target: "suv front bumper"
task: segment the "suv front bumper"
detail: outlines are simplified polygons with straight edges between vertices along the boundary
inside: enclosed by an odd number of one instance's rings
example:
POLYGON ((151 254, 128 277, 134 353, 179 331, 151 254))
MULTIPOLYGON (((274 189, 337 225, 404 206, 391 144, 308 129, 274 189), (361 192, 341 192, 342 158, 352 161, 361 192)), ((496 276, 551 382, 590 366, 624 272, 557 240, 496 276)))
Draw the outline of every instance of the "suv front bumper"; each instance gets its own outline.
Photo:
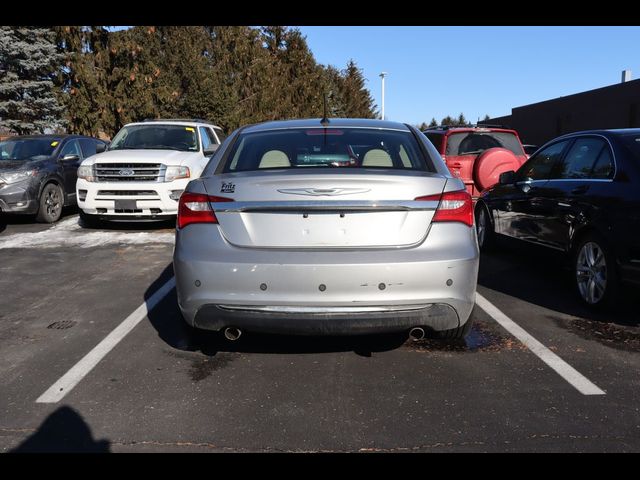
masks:
POLYGON ((119 182, 105 183, 89 182, 83 179, 77 179, 76 189, 78 205, 85 214, 99 216, 106 219, 158 219, 167 218, 177 215, 178 207, 178 196, 184 189, 191 179, 182 179, 171 182, 119 182), (175 199, 171 198, 172 193, 175 199))

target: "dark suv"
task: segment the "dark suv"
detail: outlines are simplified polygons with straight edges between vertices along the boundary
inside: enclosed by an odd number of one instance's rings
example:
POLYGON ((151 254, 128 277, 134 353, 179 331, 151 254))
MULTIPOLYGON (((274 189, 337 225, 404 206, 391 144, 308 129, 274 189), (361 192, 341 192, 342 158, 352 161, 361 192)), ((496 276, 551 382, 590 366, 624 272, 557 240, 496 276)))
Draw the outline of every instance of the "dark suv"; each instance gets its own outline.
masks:
POLYGON ((474 126, 443 126, 433 127, 423 131, 442 156, 451 173, 463 180, 468 191, 475 199, 484 190, 497 183, 501 173, 512 170, 517 170, 527 158, 517 132, 511 129, 484 125, 474 126))
POLYGON ((75 188, 78 166, 83 159, 105 150, 107 145, 104 141, 91 137, 76 135, 32 135, 30 136, 14 136, 0 142, 0 212, 7 213, 36 214, 36 221, 50 223, 55 222, 60 218, 63 206, 76 204, 76 193, 75 188))

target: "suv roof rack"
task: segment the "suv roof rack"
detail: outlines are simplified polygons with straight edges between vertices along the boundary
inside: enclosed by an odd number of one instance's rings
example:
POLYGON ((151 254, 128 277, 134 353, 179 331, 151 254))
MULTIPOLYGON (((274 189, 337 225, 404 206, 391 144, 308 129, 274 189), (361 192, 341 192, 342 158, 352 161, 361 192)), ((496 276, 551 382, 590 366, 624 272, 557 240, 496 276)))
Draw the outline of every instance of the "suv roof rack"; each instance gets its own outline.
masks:
POLYGON ((212 125, 216 125, 212 122, 204 119, 194 118, 188 118, 190 119, 182 118, 177 118, 159 119, 148 118, 143 120, 143 122, 156 122, 177 121, 186 122, 203 123, 212 125))
POLYGON ((496 128, 511 129, 511 127, 503 125, 493 124, 456 124, 452 125, 441 125, 429 127, 422 131, 433 130, 443 130, 445 131, 454 128, 496 128))
POLYGON ((453 124, 449 125, 441 125, 429 127, 425 130, 447 130, 453 128, 465 128, 474 127, 474 125, 468 124, 453 124))

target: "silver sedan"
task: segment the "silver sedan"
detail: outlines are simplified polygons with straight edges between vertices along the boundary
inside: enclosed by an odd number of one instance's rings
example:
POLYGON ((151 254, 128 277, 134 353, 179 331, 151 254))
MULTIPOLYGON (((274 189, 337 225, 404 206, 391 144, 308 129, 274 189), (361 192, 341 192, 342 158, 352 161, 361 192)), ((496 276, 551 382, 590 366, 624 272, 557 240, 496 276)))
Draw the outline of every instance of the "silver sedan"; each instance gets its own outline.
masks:
POLYGON ((479 258, 471 198, 460 179, 451 176, 438 152, 421 132, 409 125, 386 121, 353 119, 313 119, 270 122, 237 129, 220 147, 199 179, 191 181, 180 198, 174 259, 179 306, 187 323, 197 328, 224 331, 227 338, 236 340, 243 331, 316 335, 335 335, 406 331, 417 339, 428 333, 447 338, 462 338, 468 333, 476 289, 479 258))

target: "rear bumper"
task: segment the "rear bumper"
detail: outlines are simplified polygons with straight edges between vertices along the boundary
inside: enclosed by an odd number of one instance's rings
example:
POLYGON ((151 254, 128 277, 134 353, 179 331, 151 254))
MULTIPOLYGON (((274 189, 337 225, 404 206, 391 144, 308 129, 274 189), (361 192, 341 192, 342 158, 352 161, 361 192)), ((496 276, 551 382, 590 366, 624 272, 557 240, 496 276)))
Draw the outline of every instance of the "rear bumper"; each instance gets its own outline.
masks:
POLYGON ((457 328, 460 324, 457 312, 447 304, 420 305, 420 308, 382 312, 357 311, 353 312, 320 313, 261 311, 259 307, 244 306, 240 309, 217 305, 204 305, 198 309, 194 319, 194 327, 209 330, 220 330, 227 327, 235 327, 247 331, 299 335, 351 335, 402 331, 418 326, 427 327, 437 331, 457 328))
POLYGON ((437 331, 457 328, 466 322, 474 306, 479 261, 475 230, 462 224, 442 223, 432 225, 427 239, 419 246, 404 249, 298 250, 241 248, 228 244, 217 225, 195 224, 177 231, 174 264, 178 302, 186 323, 196 327, 216 330, 229 326, 258 331, 321 334, 341 334, 401 330, 417 326, 427 327, 437 331), (344 313, 304 313, 305 309, 318 312, 336 310, 344 313), (260 307, 273 307, 271 313, 260 307), (384 314, 384 306, 393 309, 384 314))

